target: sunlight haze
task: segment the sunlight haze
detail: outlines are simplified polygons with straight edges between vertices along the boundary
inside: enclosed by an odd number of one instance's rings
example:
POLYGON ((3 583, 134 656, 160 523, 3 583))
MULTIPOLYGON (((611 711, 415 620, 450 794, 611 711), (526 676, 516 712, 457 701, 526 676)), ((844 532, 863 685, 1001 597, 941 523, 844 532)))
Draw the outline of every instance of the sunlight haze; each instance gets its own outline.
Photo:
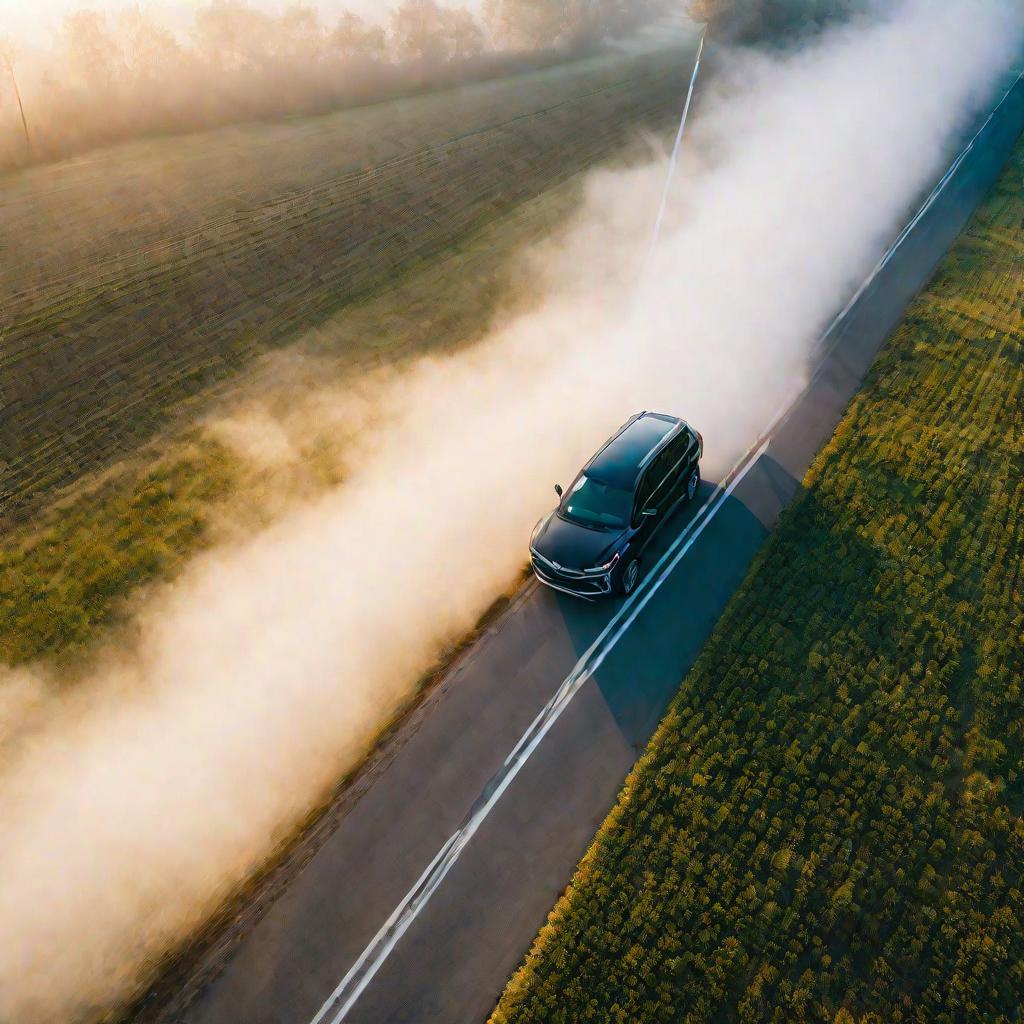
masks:
MULTIPOLYGON (((187 27, 195 10, 201 6, 201 0, 141 0, 137 3, 131 3, 126 0, 35 0, 31 5, 18 0, 0 0, 0 36, 9 34, 21 37, 39 38, 68 14, 76 10, 87 9, 112 13, 137 7, 155 14, 168 24, 177 27, 187 27)), ((325 19, 332 19, 346 10, 368 19, 381 20, 398 4, 399 0, 310 0, 310 6, 317 8, 325 19)), ((275 11, 284 9, 289 4, 272 0, 253 0, 253 6, 275 11)), ((482 5, 482 0, 467 0, 459 5, 478 12, 482 5)))

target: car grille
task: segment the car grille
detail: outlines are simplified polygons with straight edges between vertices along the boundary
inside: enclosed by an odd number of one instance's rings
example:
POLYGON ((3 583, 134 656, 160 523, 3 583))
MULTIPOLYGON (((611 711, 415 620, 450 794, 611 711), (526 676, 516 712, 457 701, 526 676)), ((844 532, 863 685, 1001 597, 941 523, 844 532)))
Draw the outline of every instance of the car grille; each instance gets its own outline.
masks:
POLYGON ((542 557, 535 552, 531 552, 531 560, 534 571, 541 581, 555 588, 586 597, 597 597, 610 593, 611 589, 610 579, 607 574, 598 576, 588 575, 579 570, 569 569, 542 557))
POLYGON ((535 566, 539 563, 545 572, 558 578, 570 580, 576 580, 585 578, 585 574, 581 571, 567 568, 549 560, 534 552, 533 559, 535 566))

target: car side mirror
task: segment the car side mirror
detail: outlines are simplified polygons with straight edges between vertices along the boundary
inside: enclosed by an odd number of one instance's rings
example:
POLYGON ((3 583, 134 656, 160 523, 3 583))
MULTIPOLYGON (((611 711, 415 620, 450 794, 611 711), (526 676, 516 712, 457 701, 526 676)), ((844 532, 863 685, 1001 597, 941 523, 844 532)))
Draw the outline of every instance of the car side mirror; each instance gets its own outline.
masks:
POLYGON ((642 510, 641 515, 646 517, 649 516, 656 516, 658 513, 658 509, 651 507, 642 510))
POLYGON ((563 495, 563 489, 560 484, 554 484, 554 489, 556 494, 560 499, 563 495))

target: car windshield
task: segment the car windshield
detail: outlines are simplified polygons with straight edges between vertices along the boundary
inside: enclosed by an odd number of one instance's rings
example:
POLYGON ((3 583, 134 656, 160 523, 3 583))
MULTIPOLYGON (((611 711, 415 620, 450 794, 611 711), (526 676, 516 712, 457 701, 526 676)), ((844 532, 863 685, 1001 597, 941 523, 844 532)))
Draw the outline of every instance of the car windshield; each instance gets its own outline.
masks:
POLYGON ((623 529, 627 527, 631 513, 633 496, 630 491, 581 475, 564 498, 559 511, 565 519, 593 529, 623 529))

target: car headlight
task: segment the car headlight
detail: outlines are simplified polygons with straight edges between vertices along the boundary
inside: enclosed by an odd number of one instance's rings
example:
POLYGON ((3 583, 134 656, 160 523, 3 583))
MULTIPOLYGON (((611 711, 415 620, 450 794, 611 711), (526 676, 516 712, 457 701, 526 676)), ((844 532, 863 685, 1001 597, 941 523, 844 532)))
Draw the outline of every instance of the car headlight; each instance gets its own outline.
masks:
POLYGON ((546 521, 548 517, 542 517, 535 526, 530 539, 530 546, 532 547, 537 536, 546 521))
POLYGON ((618 561, 620 556, 617 552, 609 562, 604 565, 585 570, 583 575, 603 575, 611 571, 618 561))

